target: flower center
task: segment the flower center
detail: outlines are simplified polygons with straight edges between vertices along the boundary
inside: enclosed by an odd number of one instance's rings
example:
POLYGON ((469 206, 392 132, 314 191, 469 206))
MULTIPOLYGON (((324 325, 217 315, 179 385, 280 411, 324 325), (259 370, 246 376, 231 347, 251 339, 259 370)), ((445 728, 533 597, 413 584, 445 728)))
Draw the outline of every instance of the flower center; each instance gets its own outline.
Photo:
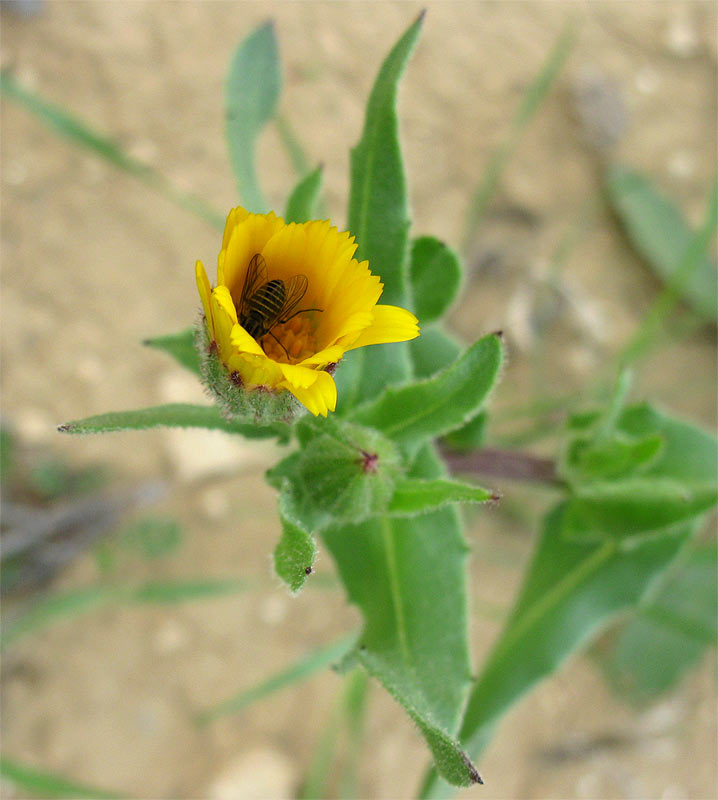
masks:
POLYGON ((309 317, 309 313, 302 313, 294 317, 284 324, 276 325, 271 329, 271 333, 266 334, 260 343, 266 355, 274 361, 295 364, 316 353, 315 332, 315 326, 309 317))

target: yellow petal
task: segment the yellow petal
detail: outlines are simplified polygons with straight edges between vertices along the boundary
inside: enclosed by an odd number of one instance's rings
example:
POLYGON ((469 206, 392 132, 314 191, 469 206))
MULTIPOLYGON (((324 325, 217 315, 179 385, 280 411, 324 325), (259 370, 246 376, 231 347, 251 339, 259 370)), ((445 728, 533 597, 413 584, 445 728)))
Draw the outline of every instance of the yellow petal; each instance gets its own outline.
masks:
POLYGON ((332 377, 327 372, 317 372, 315 381, 308 389, 295 386, 286 382, 280 385, 289 390, 312 414, 326 417, 329 411, 334 411, 336 407, 337 395, 336 385, 332 377))
POLYGON ((195 268, 196 278, 197 285, 208 326, 214 336, 210 299, 211 289, 207 274, 201 261, 197 260, 195 268))
POLYGON ((327 364, 338 362, 342 357, 346 349, 338 345, 334 345, 326 348, 303 360, 299 364, 299 366, 305 366, 316 365, 323 366, 327 364))
POLYGON ((287 364, 278 362, 278 365, 285 379, 285 383, 297 388, 305 389, 311 386, 317 379, 319 372, 308 367, 287 364))
POLYGON ((230 336, 232 345, 241 353, 248 353, 261 356, 265 356, 264 352, 257 342, 241 325, 237 323, 232 328, 230 336))
POLYGON ((233 324, 237 324, 238 320, 235 306, 227 286, 217 286, 213 291, 213 295, 219 305, 227 314, 233 324))
POLYGON ((408 311, 399 307, 387 305, 378 305, 373 309, 374 319, 371 325, 362 331, 357 339, 345 349, 349 350, 368 345, 384 343, 404 341, 416 338, 419 334, 418 319, 408 311))

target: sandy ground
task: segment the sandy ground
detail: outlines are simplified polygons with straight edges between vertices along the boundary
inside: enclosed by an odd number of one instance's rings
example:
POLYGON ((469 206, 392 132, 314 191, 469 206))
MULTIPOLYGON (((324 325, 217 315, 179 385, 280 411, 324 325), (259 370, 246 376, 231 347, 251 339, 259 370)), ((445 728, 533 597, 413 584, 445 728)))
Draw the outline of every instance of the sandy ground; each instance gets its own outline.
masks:
MULTIPOLYGON (((313 588, 292 600, 270 574, 269 555, 278 535, 273 493, 261 478, 277 451, 197 432, 155 432, 70 440, 54 433, 56 423, 104 411, 201 398, 201 391, 162 355, 140 347, 143 337, 183 329, 197 312, 192 266, 197 257, 211 264, 220 245, 217 232, 132 179, 61 140, 12 102, 2 100, 2 313, 3 419, 34 452, 54 453, 76 466, 104 463, 125 485, 159 477, 171 482, 170 496, 157 508, 182 520, 186 537, 180 553, 157 564, 132 563, 122 580, 200 575, 249 578, 254 588, 240 595, 171 608, 111 608, 58 625, 15 645, 4 657, 2 748, 10 757, 139 798, 284 798, 296 791, 341 681, 329 672, 206 728, 196 729, 191 716, 354 626, 359 617, 335 591, 313 588)), ((545 324, 546 346, 538 353, 535 292, 558 245, 599 190, 599 164, 572 112, 571 87, 592 69, 620 86, 631 123, 614 155, 648 173, 698 223, 715 165, 716 13, 714 4, 695 2, 486 3, 430 2, 424 33, 402 86, 401 113, 415 230, 458 242, 468 200, 492 148, 501 140, 521 96, 572 11, 580 22, 576 46, 561 79, 515 155, 471 252, 466 298, 455 313, 455 328, 469 338, 500 327, 507 331, 512 357, 496 402, 499 408, 529 400, 538 387, 564 390, 588 385, 634 329, 660 286, 633 254, 603 207, 595 206, 562 275, 573 299, 545 324)), ((79 115, 177 183, 226 211, 238 197, 223 145, 223 89, 227 66, 236 43, 268 16, 276 20, 285 73, 282 107, 312 161, 323 161, 331 218, 344 223, 349 148, 359 136, 365 99, 381 59, 422 5, 401 3, 59 2, 30 18, 2 9, 2 62, 25 84, 79 115)), ((511 712, 480 764, 488 785, 465 793, 476 798, 707 798, 717 796, 713 664, 706 662, 669 697, 637 713, 615 699, 590 661, 577 658, 511 712), (548 751, 563 747, 573 754, 557 762, 548 751)), ((548 496, 518 486, 498 485, 512 502, 470 518, 477 665, 500 629, 484 604, 509 607, 535 531, 523 508, 547 506, 548 496)), ((715 427, 715 337, 700 331, 643 364, 633 393, 715 427)), ((360 795, 375 798, 411 797, 427 758, 423 743, 402 712, 377 688, 372 690, 360 795)), ((295 179, 275 131, 260 142, 261 178, 279 209, 295 179)), ((88 554, 58 578, 53 589, 80 587, 97 579, 96 562, 88 554)))

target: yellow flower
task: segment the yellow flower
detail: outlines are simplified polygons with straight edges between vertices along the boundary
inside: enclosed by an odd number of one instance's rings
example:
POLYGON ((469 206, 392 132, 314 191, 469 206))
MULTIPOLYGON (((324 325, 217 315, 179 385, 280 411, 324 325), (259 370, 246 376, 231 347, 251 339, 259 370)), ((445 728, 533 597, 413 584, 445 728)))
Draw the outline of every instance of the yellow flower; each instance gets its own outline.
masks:
POLYGON ((260 387, 279 394, 286 390, 315 415, 324 415, 336 408, 337 390, 331 373, 346 351, 363 346, 408 340, 420 335, 417 320, 410 312, 395 306, 377 304, 383 288, 379 277, 371 274, 367 260, 360 262, 353 258, 357 245, 348 232, 340 232, 326 220, 287 224, 274 214, 251 214, 239 206, 228 213, 217 271, 217 286, 212 289, 202 262, 196 263, 196 276, 211 344, 234 383, 248 390, 260 387), (295 306, 282 308, 282 302, 294 289, 295 306), (254 283, 250 283, 259 265, 267 270, 254 283))

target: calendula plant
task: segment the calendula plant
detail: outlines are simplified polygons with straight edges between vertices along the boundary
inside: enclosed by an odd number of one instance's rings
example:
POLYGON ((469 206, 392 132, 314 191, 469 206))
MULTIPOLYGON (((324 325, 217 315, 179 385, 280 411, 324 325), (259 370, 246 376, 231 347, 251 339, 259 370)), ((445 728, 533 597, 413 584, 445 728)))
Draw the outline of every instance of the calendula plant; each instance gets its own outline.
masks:
MULTIPOLYGON (((470 471, 490 413, 487 404, 505 359, 502 333, 490 332, 463 348, 441 323, 458 294, 462 275, 460 259, 452 249, 431 235, 412 238, 396 110, 397 86, 421 30, 423 14, 407 29, 383 63, 368 101, 363 133, 352 153, 347 231, 315 217, 321 194, 321 169, 309 170, 290 196, 283 218, 268 209, 254 175, 254 140, 275 111, 280 85, 276 42, 271 24, 260 27, 237 50, 228 85, 228 136, 243 203, 227 215, 214 283, 200 262, 195 267, 201 307, 195 326, 150 341, 201 377, 216 405, 175 405, 106 414, 61 425, 62 432, 79 433, 171 426, 198 426, 252 438, 271 438, 288 447, 287 454, 266 476, 277 492, 282 534, 273 551, 277 576, 296 594, 311 579, 320 547, 332 555, 349 601, 360 608, 364 625, 358 637, 324 653, 344 672, 358 668, 377 679, 404 708, 425 739, 434 761, 421 786, 422 797, 445 797, 449 789, 483 782, 475 763, 505 711, 621 611, 627 618, 613 672, 646 628, 632 632, 648 609, 665 609, 690 632, 692 607, 671 602, 687 574, 705 576, 715 564, 715 548, 694 543, 704 515, 716 502, 716 441, 711 435, 646 403, 626 405, 630 373, 624 368, 606 405, 569 414, 555 466, 546 477, 561 498, 546 515, 516 603, 488 657, 477 672, 472 663, 468 634, 467 544, 457 504, 497 501, 494 491, 451 477, 442 453, 464 451, 462 464, 470 471)), ((715 227, 715 192, 706 225, 688 241, 675 270, 686 276, 700 262, 715 227)), ((546 69, 554 75, 567 51, 564 40, 546 69)))

